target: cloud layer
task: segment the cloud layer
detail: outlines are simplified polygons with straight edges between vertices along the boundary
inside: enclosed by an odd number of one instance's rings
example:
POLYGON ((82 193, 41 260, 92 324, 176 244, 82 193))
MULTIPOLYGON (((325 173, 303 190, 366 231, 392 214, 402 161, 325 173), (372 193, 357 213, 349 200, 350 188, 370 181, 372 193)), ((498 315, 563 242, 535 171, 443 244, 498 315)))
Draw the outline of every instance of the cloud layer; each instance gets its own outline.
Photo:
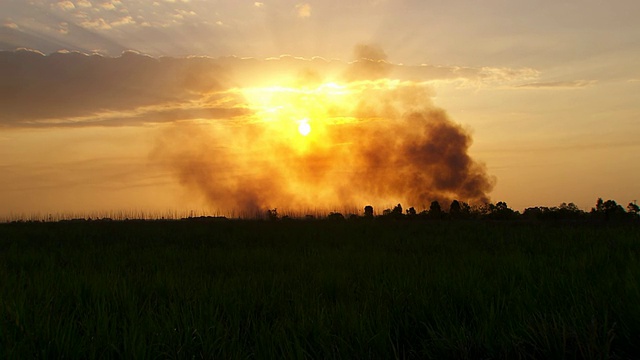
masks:
POLYGON ((0 106, 3 110, 0 114, 0 126, 18 127, 124 125, 227 117, 244 114, 246 109, 244 99, 236 97, 229 89, 252 86, 290 85, 302 81, 306 83, 347 82, 387 78, 418 83, 438 81, 455 81, 465 84, 507 83, 535 78, 537 73, 530 69, 470 68, 425 65, 415 66, 398 65, 387 62, 383 50, 365 46, 356 49, 356 58, 353 62, 331 61, 320 58, 306 59, 287 56, 263 60, 247 58, 227 57, 217 59, 202 57, 180 58, 153 58, 133 52, 125 52, 119 57, 115 58, 71 52, 60 52, 47 55, 34 51, 25 50, 0 52, 0 106))

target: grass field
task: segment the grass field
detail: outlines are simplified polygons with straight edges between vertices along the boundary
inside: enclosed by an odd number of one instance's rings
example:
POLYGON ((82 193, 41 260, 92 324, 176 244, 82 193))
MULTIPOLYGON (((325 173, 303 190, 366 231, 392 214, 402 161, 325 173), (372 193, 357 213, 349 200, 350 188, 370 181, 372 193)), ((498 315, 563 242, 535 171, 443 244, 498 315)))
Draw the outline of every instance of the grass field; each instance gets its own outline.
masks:
POLYGON ((82 359, 109 358, 254 358, 381 359, 404 358, 464 359, 490 358, 591 359, 640 358, 640 228, 632 226, 562 225, 481 222, 385 221, 363 219, 356 221, 153 221, 29 223, 0 224, 0 358, 59 358, 82 359))

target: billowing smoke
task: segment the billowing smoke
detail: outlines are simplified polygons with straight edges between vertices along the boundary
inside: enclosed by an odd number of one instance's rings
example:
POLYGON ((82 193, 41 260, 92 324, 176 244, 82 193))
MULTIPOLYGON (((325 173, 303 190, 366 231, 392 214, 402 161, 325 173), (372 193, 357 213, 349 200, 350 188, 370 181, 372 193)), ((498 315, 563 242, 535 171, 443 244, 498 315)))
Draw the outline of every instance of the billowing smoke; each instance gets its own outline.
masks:
POLYGON ((440 201, 445 207, 454 199, 471 203, 487 202, 494 183, 483 165, 473 160, 468 152, 472 142, 471 135, 432 103, 432 92, 424 83, 391 80, 384 52, 377 48, 358 47, 357 58, 345 72, 332 81, 312 69, 292 81, 293 87, 231 89, 225 95, 230 101, 247 110, 248 115, 224 121, 175 123, 166 132, 153 153, 153 158, 162 161, 171 168, 181 183, 195 194, 203 197, 212 209, 244 211, 249 212, 273 207, 303 211, 308 209, 327 210, 370 204, 382 206, 399 203, 418 208, 428 207, 431 201, 440 201), (297 127, 301 120, 309 123, 312 129, 308 137, 298 133, 297 127))

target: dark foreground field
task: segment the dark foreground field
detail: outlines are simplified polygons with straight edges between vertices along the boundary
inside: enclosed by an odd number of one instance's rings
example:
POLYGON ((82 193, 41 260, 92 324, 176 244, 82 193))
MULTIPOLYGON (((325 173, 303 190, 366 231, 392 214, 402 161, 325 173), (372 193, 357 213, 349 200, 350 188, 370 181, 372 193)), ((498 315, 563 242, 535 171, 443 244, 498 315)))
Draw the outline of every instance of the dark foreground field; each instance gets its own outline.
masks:
POLYGON ((367 358, 380 359, 403 358, 590 358, 640 358, 640 229, 630 226, 611 226, 359 220, 355 221, 225 221, 209 222, 181 221, 46 223, 0 224, 0 358, 226 358, 367 358))

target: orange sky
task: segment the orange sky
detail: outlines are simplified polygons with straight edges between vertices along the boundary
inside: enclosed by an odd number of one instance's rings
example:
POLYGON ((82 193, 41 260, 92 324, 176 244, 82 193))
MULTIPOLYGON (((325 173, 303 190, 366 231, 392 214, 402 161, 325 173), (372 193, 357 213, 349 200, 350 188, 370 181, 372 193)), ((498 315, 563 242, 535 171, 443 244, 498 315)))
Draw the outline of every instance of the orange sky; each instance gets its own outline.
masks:
POLYGON ((505 201, 514 209, 572 201, 587 211, 599 196, 626 204, 640 197, 639 93, 640 27, 632 16, 640 11, 637 1, 615 1, 606 6, 594 1, 547 2, 533 7, 494 0, 464 7, 427 1, 281 2, 183 1, 23 1, 9 0, 0 4, 0 197, 0 217, 19 217, 31 214, 102 214, 112 212, 189 212, 231 214, 254 208, 339 210, 373 204, 377 210, 399 203, 420 209, 432 200, 505 201), (306 137, 297 130, 303 122, 311 131, 306 137))

